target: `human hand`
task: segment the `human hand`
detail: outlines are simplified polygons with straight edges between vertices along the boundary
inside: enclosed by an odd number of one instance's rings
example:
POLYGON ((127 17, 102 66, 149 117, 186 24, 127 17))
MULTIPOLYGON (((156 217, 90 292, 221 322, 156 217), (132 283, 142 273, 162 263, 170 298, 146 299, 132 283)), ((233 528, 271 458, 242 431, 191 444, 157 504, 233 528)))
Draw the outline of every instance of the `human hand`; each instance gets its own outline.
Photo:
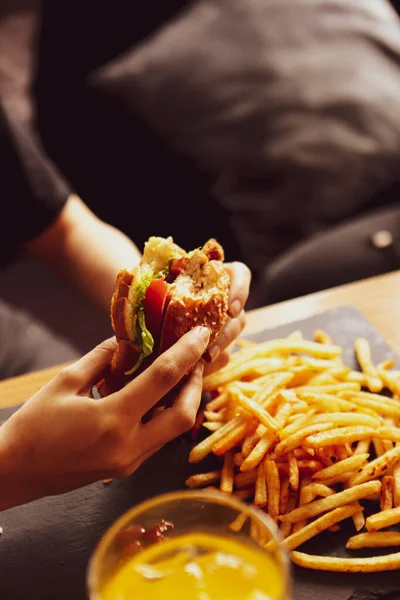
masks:
POLYGON ((228 312, 229 317, 227 322, 216 343, 207 351, 206 356, 208 362, 205 366, 204 373, 206 375, 219 369, 226 365, 229 359, 230 353, 230 348, 236 339, 241 333, 246 323, 244 308, 246 302, 249 294, 251 279, 251 273, 248 267, 244 263, 238 262, 226 263, 225 266, 229 273, 231 278, 228 312))
POLYGON ((90 397, 90 391, 102 375, 117 347, 114 339, 104 342, 77 362, 67 367, 23 405, 0 429, 0 510, 48 495, 62 493, 101 479, 129 476, 147 458, 172 439, 192 428, 201 399, 203 363, 200 359, 209 341, 209 331, 205 328, 197 327, 185 335, 172 347, 155 360, 149 367, 119 391, 99 400, 90 397), (193 367, 193 371, 185 384, 178 391, 173 405, 144 423, 141 418, 181 381, 183 377, 193 367))

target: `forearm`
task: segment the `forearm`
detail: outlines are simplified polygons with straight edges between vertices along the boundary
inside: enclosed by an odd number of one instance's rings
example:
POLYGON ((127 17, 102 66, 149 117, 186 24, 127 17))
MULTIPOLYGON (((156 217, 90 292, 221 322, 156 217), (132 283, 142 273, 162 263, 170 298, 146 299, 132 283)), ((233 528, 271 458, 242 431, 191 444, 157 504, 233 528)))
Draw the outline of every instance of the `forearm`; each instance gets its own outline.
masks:
POLYGON ((28 250, 38 257, 70 283, 76 287, 88 298, 102 308, 108 311, 118 271, 122 268, 131 268, 140 258, 140 252, 130 239, 120 231, 98 219, 77 196, 71 196, 59 218, 48 230, 28 245, 28 250))

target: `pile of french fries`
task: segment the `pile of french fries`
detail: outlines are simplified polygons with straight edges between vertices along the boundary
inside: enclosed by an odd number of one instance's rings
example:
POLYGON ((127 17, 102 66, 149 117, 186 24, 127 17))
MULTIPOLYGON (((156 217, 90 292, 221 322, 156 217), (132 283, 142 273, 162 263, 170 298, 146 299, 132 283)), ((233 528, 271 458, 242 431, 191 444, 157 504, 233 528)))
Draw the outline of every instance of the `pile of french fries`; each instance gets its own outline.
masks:
MULTIPOLYGON (((202 426, 211 433, 191 449, 189 461, 198 464, 211 453, 221 458, 221 469, 199 473, 187 478, 186 485, 191 488, 216 488, 252 503, 266 512, 278 525, 284 545, 297 565, 313 569, 354 572, 394 570, 400 568, 400 552, 365 558, 356 556, 353 551, 364 548, 392 548, 400 545, 400 533, 394 526, 400 523, 400 371, 394 370, 394 361, 389 360, 377 365, 373 364, 368 341, 363 338, 355 339, 355 349, 360 371, 355 371, 346 366, 341 359, 342 349, 323 331, 315 331, 315 341, 304 340, 300 332, 295 331, 287 338, 258 343, 243 339, 238 341, 239 350, 233 353, 228 366, 204 378, 204 389, 211 396, 202 413, 202 426), (355 533, 348 539, 346 548, 350 551, 348 558, 310 555, 296 550, 300 545, 325 530, 338 530, 345 519, 352 519, 355 533), (365 501, 375 509, 369 517, 364 516, 365 501)), ((243 514, 231 524, 232 531, 239 531, 246 520, 243 514)))

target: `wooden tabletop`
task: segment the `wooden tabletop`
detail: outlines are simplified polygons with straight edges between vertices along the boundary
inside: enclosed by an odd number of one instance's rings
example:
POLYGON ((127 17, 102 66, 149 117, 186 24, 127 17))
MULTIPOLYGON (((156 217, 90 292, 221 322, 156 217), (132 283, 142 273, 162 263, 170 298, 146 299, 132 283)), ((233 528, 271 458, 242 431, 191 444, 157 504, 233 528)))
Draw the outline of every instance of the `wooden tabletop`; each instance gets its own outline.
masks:
MULTIPOLYGON (((362 313, 399 355, 400 353, 400 270, 392 273, 335 288, 248 312, 246 333, 253 333, 268 328, 296 321, 331 308, 346 305, 352 305, 359 309, 362 313)), ((5 380, 0 382, 0 407, 10 406, 23 402, 44 385, 61 369, 62 365, 5 380)))

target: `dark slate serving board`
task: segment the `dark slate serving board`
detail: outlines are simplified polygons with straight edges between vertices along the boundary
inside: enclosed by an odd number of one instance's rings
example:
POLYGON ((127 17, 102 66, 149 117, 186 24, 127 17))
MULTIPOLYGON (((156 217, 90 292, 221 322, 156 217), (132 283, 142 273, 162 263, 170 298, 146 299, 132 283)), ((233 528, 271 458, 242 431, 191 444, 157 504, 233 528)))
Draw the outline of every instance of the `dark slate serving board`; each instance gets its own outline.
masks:
MULTIPOLYGON (((193 443, 188 435, 172 442, 150 459, 130 478, 113 482, 108 485, 97 483, 64 495, 46 498, 1 513, 0 518, 3 534, 0 539, 0 600, 82 600, 86 599, 85 578, 88 560, 98 540, 111 523, 134 504, 160 493, 183 488, 185 479, 200 467, 187 463, 189 451, 193 443)), ((351 367, 356 368, 353 345, 356 336, 364 336, 370 341, 374 361, 380 361, 394 356, 387 344, 357 310, 346 306, 323 313, 302 321, 264 331, 252 338, 259 341, 287 335, 295 329, 300 329, 306 337, 311 339, 316 328, 324 328, 344 350, 344 361, 351 367)), ((344 600, 355 594, 365 600, 364 590, 376 594, 400 589, 400 571, 377 574, 339 574, 301 570, 296 568, 294 572, 293 600, 344 600)), ((345 555, 343 540, 349 535, 342 531, 338 534, 328 534, 308 543, 304 550, 336 555, 345 555)), ((0 422, 11 414, 11 409, 1 409, 0 422)), ((262 323, 268 328, 272 323, 262 323)))

